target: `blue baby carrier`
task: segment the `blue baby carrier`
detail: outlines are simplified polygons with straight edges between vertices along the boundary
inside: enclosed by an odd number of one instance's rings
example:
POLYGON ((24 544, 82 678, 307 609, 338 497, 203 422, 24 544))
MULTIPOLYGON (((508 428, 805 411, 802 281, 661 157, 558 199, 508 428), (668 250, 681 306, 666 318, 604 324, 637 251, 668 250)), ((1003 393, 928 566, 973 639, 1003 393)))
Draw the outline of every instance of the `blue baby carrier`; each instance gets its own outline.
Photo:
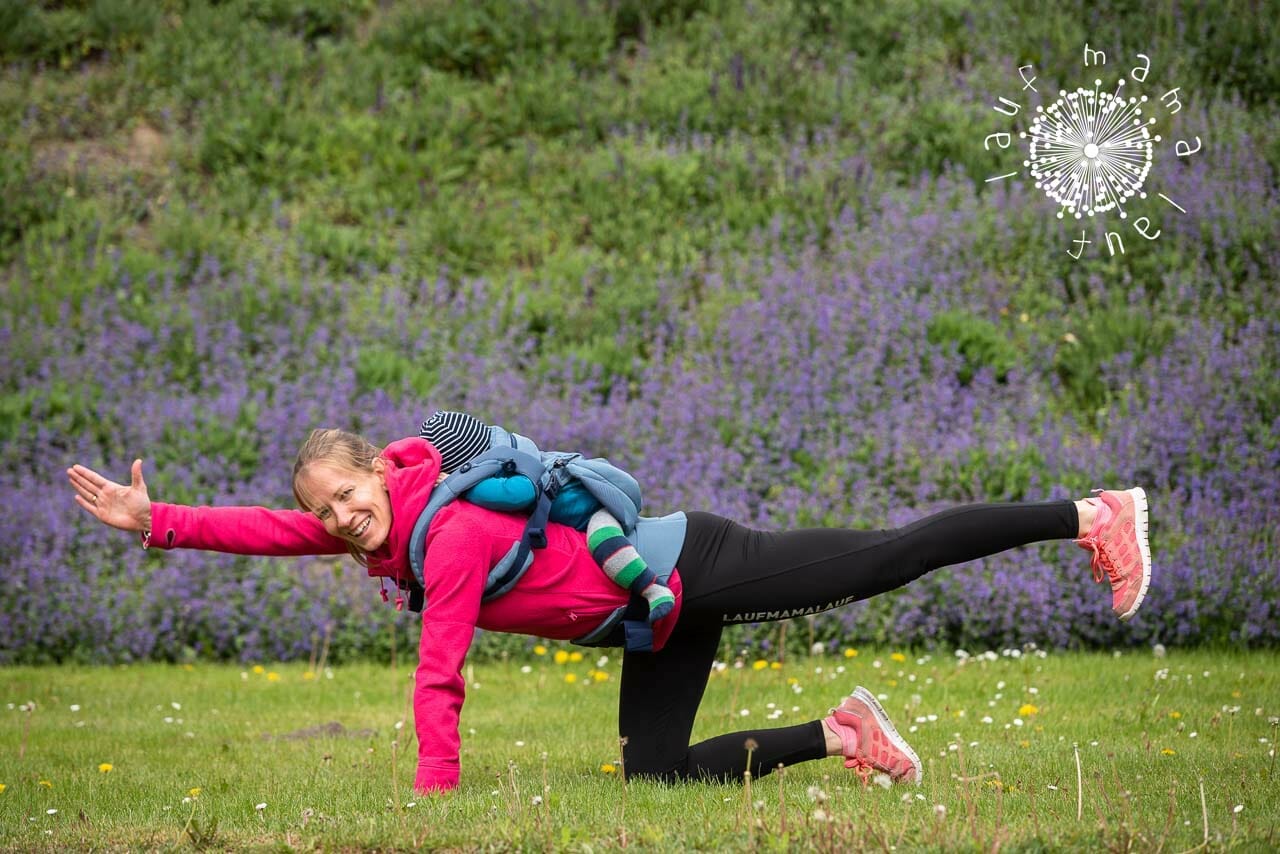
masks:
MULTIPOLYGON (((580 454, 554 451, 541 452, 532 439, 492 426, 490 449, 465 463, 436 486, 412 530, 409 546, 409 562, 418 585, 409 587, 409 609, 420 612, 424 606, 423 583, 427 533, 436 512, 490 478, 524 476, 534 485, 534 495, 523 535, 489 571, 481 601, 486 603, 510 591, 532 564, 535 550, 546 547, 546 528, 558 497, 569 498, 570 490, 579 493, 575 506, 581 507, 585 498, 590 510, 604 508, 618 520, 625 534, 634 532, 643 506, 639 484, 631 475, 601 458, 587 459, 580 454)), ((633 595, 631 604, 621 607, 593 631, 571 642, 584 646, 613 645, 619 623, 623 629, 622 644, 629 650, 651 649, 652 631, 646 620, 648 606, 640 596, 633 595)))

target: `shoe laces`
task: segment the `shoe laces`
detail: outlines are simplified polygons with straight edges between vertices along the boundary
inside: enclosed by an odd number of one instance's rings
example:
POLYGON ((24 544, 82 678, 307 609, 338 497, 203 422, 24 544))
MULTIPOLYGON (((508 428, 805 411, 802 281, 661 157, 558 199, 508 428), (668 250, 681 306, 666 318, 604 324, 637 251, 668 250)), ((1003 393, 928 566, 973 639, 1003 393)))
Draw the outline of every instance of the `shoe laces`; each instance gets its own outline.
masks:
POLYGON ((847 757, 845 760, 845 767, 854 771, 860 779, 864 788, 869 787, 871 778, 876 770, 872 762, 862 757, 847 757))
POLYGON ((1101 583, 1106 578, 1110 580, 1113 586, 1121 580, 1121 573, 1107 541, 1103 541, 1098 538, 1092 538, 1083 543, 1092 551, 1091 566, 1093 577, 1096 582, 1101 583))

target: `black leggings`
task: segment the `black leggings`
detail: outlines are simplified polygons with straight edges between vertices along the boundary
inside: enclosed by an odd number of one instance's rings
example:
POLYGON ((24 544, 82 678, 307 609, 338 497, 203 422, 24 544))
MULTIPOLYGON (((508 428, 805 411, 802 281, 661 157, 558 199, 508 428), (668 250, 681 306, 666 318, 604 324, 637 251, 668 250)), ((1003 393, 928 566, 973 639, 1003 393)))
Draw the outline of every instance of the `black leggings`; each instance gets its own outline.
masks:
POLYGON ((1039 503, 970 505, 947 510, 894 530, 814 529, 775 533, 752 530, 713 514, 689 512, 687 536, 677 565, 683 585, 683 604, 678 623, 664 648, 658 653, 625 653, 621 679, 619 733, 627 739, 623 752, 625 773, 671 782, 689 779, 740 780, 746 767, 745 739, 755 739, 751 771, 757 777, 777 767, 826 756, 824 728, 819 720, 789 727, 735 732, 688 745, 694 721, 725 624, 783 619, 825 610, 900 587, 939 567, 960 563, 1029 543, 1077 536, 1079 522, 1073 501, 1039 503))

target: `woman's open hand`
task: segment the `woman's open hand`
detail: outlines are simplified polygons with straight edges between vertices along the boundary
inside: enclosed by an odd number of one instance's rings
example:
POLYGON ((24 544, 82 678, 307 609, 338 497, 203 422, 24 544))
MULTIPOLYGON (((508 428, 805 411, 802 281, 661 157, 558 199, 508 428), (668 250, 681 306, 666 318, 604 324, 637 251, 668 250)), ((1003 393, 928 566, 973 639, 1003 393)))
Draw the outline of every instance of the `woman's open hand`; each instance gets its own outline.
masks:
POLYGON ((151 503, 142 473, 142 459, 136 459, 131 466, 131 483, 127 486, 111 481, 94 471, 78 464, 66 470, 70 481, 76 493, 75 500, 80 506, 103 523, 122 530, 137 532, 149 531, 151 527, 151 503))

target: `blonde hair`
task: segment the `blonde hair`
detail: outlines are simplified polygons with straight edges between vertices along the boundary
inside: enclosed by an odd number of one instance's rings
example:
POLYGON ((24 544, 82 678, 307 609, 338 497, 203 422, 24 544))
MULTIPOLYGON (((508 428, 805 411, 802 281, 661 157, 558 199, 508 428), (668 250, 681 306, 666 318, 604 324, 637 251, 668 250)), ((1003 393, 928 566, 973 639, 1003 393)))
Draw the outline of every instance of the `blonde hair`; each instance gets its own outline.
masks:
MULTIPOLYGON (((314 429, 297 453, 292 475, 292 490, 299 507, 305 510, 309 508, 301 493, 298 483, 301 474, 311 463, 324 463, 359 474, 372 473, 376 470, 374 464, 382 451, 359 435, 338 429, 314 429)), ((348 552, 362 565, 367 566, 367 555, 364 550, 351 543, 347 543, 348 552)))

